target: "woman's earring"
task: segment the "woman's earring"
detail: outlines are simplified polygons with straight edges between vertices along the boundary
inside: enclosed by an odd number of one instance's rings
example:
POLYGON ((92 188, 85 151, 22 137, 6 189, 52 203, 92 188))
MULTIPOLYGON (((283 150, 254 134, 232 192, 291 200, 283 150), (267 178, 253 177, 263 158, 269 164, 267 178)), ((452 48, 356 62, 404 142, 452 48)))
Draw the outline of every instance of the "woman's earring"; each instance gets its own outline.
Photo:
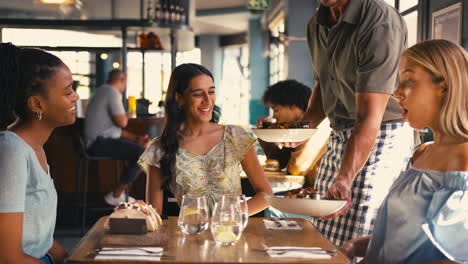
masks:
POLYGON ((43 114, 42 116, 42 112, 38 112, 37 115, 37 117, 39 121, 42 120, 43 114))

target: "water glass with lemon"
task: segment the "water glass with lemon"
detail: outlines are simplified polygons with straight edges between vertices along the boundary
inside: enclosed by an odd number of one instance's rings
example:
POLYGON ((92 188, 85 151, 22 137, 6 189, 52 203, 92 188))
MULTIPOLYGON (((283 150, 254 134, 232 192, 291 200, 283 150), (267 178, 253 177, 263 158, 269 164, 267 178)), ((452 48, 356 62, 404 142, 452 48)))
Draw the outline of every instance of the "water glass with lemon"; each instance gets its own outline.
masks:
POLYGON ((215 204, 213 208, 212 216, 211 221, 211 232, 216 243, 223 246, 230 245, 234 245, 239 239, 241 235, 243 230, 242 213, 240 206, 239 200, 237 197, 233 198, 232 196, 222 196, 215 204))
POLYGON ((249 216, 248 209, 247 200, 245 195, 243 194, 237 196, 239 200, 239 204, 241 212, 242 218, 242 224, 244 230, 247 225, 249 216))
POLYGON ((183 195, 180 210, 178 221, 178 224, 184 234, 188 235, 192 235, 200 233, 204 231, 208 228, 209 222, 209 216, 208 211, 207 200, 205 196, 191 195, 183 195))

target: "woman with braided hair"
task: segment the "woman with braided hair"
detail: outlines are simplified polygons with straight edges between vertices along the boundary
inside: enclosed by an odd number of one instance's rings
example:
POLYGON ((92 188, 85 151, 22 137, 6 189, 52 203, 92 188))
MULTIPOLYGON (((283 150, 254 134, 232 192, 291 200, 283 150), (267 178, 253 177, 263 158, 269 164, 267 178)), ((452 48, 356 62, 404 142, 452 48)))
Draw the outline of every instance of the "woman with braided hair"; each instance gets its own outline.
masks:
POLYGON ((75 122, 75 104, 79 98, 72 88, 73 80, 69 68, 57 57, 40 49, 19 48, 9 43, 1 43, 0 48, 0 200, 0 241, 8 241, 8 243, 0 243, 0 263, 61 263, 67 255, 64 249, 53 239, 56 217, 57 195, 50 174, 43 146, 55 128, 61 126, 69 125, 75 122))

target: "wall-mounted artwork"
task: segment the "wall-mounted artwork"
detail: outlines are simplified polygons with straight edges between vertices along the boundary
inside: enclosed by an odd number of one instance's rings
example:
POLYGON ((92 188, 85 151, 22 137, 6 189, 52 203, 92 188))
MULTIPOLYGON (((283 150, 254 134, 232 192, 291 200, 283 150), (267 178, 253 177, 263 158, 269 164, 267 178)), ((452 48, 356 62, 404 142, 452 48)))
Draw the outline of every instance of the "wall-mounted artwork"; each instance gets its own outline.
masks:
POLYGON ((453 5, 447 7, 443 9, 437 11, 432 14, 432 39, 445 39, 461 45, 461 37, 462 15, 462 3, 460 2, 453 5))

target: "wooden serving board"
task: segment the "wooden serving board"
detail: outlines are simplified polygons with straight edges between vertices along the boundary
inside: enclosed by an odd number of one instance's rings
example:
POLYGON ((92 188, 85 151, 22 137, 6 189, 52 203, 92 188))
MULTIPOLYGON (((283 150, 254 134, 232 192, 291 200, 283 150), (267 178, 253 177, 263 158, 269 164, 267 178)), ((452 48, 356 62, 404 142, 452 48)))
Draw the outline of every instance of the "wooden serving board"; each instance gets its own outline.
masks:
POLYGON ((163 246, 167 245, 167 229, 166 225, 162 225, 158 230, 144 234, 137 235, 121 234, 112 234, 107 230, 100 242, 100 247, 144 247, 163 246))

